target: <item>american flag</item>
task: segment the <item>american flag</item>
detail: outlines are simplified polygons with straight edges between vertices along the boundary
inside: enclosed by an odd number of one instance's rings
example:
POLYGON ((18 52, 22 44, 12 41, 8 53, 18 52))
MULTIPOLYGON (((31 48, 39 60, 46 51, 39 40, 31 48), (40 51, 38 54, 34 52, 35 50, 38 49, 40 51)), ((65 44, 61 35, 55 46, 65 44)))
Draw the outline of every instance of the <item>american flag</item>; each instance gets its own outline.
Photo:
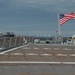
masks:
POLYGON ((59 19, 60 17, 59 24, 61 25, 70 20, 71 19, 75 19, 75 13, 72 12, 68 14, 59 14, 59 19))

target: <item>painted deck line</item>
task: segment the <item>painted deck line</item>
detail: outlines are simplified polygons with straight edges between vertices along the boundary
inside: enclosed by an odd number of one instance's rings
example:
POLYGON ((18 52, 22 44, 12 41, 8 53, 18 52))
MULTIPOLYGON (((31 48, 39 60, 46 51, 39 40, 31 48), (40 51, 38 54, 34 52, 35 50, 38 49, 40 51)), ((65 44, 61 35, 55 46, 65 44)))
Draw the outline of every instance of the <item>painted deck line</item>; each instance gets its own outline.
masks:
POLYGON ((45 49, 49 49, 47 48, 42 48, 45 49))
POLYGON ((0 54, 4 54, 11 51, 24 47, 29 45, 30 44, 26 45, 25 45, 14 48, 10 49, 6 51, 1 52, 0 54))
POLYGON ((34 49, 38 49, 40 48, 34 47, 34 49))
POLYGON ((55 50, 59 50, 59 48, 54 48, 55 50))
POLYGON ((63 48, 63 50, 72 50, 68 48, 67 48, 63 48))
POLYGON ((21 48, 24 49, 31 49, 28 47, 24 47, 26 48, 21 48))
POLYGON ((75 65, 75 62, 45 62, 41 61, 43 62, 37 61, 0 61, 0 64, 58 64, 71 65, 75 65))
POLYGON ((52 54, 41 54, 39 55, 46 56, 52 56, 52 54))
POLYGON ((52 48, 43 48, 43 50, 50 50, 52 48))
POLYGON ((28 55, 37 55, 39 54, 30 53, 25 54, 28 55))
POLYGON ((23 53, 12 53, 9 55, 23 55, 23 53))
POLYGON ((71 54, 68 56, 75 56, 75 54, 71 54))
POLYGON ((55 54, 55 56, 69 56, 66 54, 55 54))

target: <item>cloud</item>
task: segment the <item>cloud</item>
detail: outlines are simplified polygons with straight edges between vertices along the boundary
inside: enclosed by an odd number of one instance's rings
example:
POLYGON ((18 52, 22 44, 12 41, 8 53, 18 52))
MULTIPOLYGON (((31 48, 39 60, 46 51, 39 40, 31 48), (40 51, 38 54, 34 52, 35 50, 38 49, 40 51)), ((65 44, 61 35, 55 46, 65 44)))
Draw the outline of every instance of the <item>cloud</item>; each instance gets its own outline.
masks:
MULTIPOLYGON (((32 8, 46 10, 44 11, 55 12, 64 12, 75 11, 74 6, 75 8, 75 0, 0 0, 0 8, 6 8, 12 10, 10 9, 17 11, 15 10, 26 9, 31 8, 32 10, 32 8)), ((29 9, 29 10, 30 10, 31 9, 29 9)))
POLYGON ((64 12, 75 11, 74 6, 75 8, 75 1, 73 0, 68 0, 70 1, 66 0, 11 0, 11 2, 10 2, 13 8, 14 7, 18 9, 32 8, 34 8, 39 9, 37 8, 42 9, 46 11, 53 12, 64 12))

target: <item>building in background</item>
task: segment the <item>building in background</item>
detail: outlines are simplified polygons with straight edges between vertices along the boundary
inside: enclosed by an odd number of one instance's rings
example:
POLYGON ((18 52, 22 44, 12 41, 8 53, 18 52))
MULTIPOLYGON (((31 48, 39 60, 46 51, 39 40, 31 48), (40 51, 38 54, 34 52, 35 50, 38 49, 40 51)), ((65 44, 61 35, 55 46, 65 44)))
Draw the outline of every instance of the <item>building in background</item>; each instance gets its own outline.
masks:
POLYGON ((12 32, 2 32, 4 33, 0 32, 0 37, 14 37, 16 35, 12 32))

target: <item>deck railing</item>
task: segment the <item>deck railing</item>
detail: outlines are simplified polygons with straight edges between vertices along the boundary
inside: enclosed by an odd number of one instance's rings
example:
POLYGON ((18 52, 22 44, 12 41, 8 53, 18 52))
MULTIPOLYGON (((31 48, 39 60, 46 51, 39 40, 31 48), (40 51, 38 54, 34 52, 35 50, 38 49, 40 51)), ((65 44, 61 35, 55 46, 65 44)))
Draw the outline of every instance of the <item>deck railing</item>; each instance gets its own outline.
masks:
POLYGON ((24 45, 24 41, 23 38, 25 37, 17 36, 15 37, 0 37, 0 51, 2 51, 6 49, 9 49, 15 47, 24 45))

